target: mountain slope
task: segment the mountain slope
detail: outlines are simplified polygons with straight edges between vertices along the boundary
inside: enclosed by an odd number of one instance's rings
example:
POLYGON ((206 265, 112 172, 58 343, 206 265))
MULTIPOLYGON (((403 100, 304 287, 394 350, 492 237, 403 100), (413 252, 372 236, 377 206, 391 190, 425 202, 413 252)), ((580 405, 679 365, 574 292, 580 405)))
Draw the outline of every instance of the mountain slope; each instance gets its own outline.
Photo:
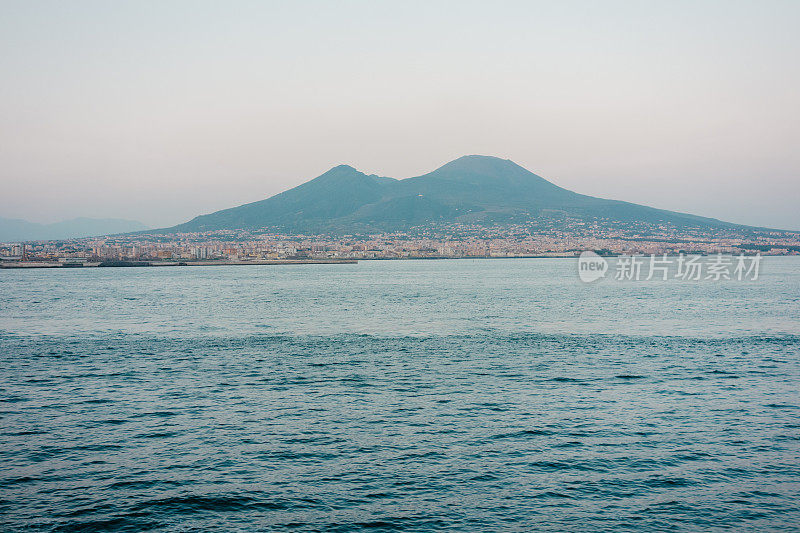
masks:
POLYGON ((569 217, 589 220, 599 218, 622 222, 671 223, 677 226, 732 227, 736 225, 709 218, 657 209, 630 203, 582 195, 560 187, 510 161, 494 157, 472 155, 459 158, 425 175, 401 180, 364 174, 349 166, 341 165, 304 184, 264 200, 198 217, 186 223, 164 230, 172 232, 195 232, 228 229, 254 229, 265 228, 288 233, 320 232, 341 233, 403 230, 411 227, 442 223, 492 224, 496 223, 527 222, 538 217, 569 217))
POLYGON ((54 240, 126 233, 148 229, 142 222, 120 219, 97 219, 81 217, 65 221, 49 224, 34 223, 19 219, 0 218, 0 242, 9 242, 35 240, 54 240))
POLYGON ((198 217, 186 223, 173 227, 174 231, 196 232, 220 229, 234 229, 268 227, 294 228, 298 231, 325 226, 329 221, 350 215, 365 205, 379 201, 387 189, 398 180, 364 174, 347 165, 340 165, 312 180, 294 188, 264 200, 198 217))

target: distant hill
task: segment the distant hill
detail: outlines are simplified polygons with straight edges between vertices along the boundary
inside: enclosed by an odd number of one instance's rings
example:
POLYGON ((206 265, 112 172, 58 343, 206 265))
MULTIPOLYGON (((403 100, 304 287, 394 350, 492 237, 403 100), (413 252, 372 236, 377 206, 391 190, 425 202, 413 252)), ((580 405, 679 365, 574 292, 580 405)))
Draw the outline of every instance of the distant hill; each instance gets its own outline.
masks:
POLYGON ((0 218, 0 242, 8 242, 42 240, 53 240, 97 236, 131 232, 144 230, 149 228, 140 222, 122 219, 97 219, 80 217, 70 220, 49 224, 34 223, 19 219, 0 218))
POLYGON ((425 175, 401 180, 364 174, 347 165, 337 166, 313 180, 264 200, 196 217, 190 221, 161 231, 168 232, 196 232, 229 229, 249 229, 268 228, 288 233, 328 232, 333 233, 354 233, 372 231, 395 231, 417 226, 447 223, 494 224, 527 222, 536 217, 566 217, 590 220, 600 218, 626 223, 642 222, 651 223, 666 222, 681 227, 743 227, 710 218, 658 209, 626 202, 597 198, 576 193, 560 187, 508 160, 488 156, 470 155, 455 160, 425 175))

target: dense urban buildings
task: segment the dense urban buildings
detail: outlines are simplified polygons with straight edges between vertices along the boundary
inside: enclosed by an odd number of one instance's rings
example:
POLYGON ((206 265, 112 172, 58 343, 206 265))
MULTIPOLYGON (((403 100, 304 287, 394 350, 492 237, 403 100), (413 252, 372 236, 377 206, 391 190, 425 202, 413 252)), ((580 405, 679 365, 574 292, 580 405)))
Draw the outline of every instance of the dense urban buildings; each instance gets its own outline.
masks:
POLYGON ((557 228, 528 225, 511 225, 491 227, 460 225, 419 228, 407 232, 361 235, 285 235, 262 231, 229 230, 201 233, 139 233, 60 241, 46 241, 0 244, 0 257, 6 266, 25 264, 85 264, 115 261, 179 262, 244 262, 316 259, 325 260, 492 257, 573 256, 587 249, 610 255, 620 254, 711 253, 791 255, 800 254, 800 232, 735 229, 710 233, 706 230, 647 224, 621 225, 600 221, 593 223, 563 221, 557 228))

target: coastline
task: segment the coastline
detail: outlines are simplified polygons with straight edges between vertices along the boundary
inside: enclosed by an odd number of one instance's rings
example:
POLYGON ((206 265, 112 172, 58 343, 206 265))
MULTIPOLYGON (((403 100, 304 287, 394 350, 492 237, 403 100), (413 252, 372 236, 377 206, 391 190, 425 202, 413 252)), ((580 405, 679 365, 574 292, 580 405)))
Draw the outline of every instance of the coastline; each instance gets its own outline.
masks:
MULTIPOLYGON (((150 267, 217 266, 263 266, 317 264, 356 264, 361 261, 366 261, 447 260, 471 259, 484 260, 511 259, 564 259, 577 258, 578 254, 536 254, 513 256, 465 256, 385 257, 309 259, 287 259, 240 261, 227 260, 181 261, 132 261, 74 262, 57 263, 53 262, 0 262, 0 269, 40 269, 63 268, 117 268, 150 267)), ((618 257, 625 254, 597 254, 603 257, 618 257)), ((787 254, 767 254, 761 253, 761 257, 774 256, 787 256, 787 254)), ((664 254, 669 257, 674 257, 679 254, 664 254)), ((702 256, 707 256, 715 254, 694 254, 702 256)))
POLYGON ((221 260, 217 261, 171 261, 167 262, 155 261, 116 261, 73 263, 27 262, 1 263, 0 269, 32 269, 55 268, 121 268, 144 267, 170 267, 203 266, 236 266, 259 265, 286 265, 309 264, 356 264, 359 260, 351 259, 287 259, 282 260, 236 261, 221 260))

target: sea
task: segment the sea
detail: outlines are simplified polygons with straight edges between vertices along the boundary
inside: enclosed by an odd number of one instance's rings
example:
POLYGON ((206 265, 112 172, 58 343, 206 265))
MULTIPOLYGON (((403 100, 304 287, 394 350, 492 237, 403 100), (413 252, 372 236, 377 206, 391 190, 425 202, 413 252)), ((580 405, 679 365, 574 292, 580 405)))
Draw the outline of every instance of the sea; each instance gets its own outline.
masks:
POLYGON ((576 259, 409 260, 310 265, 36 269, 0 271, 0 531, 418 531, 633 531, 800 531, 800 257, 765 257, 757 280, 579 280, 576 259))

